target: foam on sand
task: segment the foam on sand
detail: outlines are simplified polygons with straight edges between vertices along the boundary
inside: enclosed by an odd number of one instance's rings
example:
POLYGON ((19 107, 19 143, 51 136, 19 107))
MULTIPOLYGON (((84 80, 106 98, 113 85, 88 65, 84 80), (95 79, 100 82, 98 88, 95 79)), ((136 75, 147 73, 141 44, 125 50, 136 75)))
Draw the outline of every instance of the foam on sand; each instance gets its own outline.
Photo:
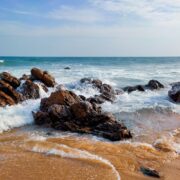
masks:
MULTIPOLYGON (((111 168, 114 175, 116 176, 117 180, 119 180, 121 179, 119 174, 118 172, 111 162, 101 157, 90 153, 86 151, 74 148, 72 148, 66 145, 62 144, 58 144, 49 142, 45 142, 44 140, 36 141, 32 141, 32 139, 30 139, 30 140, 25 147, 26 149, 28 146, 28 150, 30 150, 34 152, 42 153, 48 155, 54 155, 59 156, 64 158, 79 159, 87 160, 91 160, 103 163, 104 164, 111 168), (30 148, 29 146, 30 144, 30 148)), ((38 138, 39 140, 39 137, 38 138)))

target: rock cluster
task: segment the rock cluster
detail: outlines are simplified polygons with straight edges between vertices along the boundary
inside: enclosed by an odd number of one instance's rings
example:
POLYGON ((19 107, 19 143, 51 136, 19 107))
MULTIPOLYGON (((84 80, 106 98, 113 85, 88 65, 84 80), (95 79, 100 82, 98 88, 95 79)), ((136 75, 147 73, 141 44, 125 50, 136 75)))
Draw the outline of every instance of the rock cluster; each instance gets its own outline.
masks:
POLYGON ((147 83, 149 84, 143 85, 129 86, 123 88, 124 91, 130 93, 134 91, 142 91, 142 92, 146 90, 146 89, 151 90, 157 90, 165 87, 164 86, 164 85, 159 82, 160 81, 155 80, 151 80, 147 83))
POLYGON ((9 73, 8 72, 4 72, 0 74, 0 107, 3 107, 9 105, 14 105, 25 100, 30 99, 35 99, 40 98, 40 92, 39 86, 40 86, 46 91, 47 91, 47 87, 54 87, 55 83, 55 81, 53 77, 49 74, 46 72, 36 68, 33 68, 31 71, 31 75, 24 75, 19 79, 13 76, 9 73), (38 81, 42 83, 39 85, 38 85, 33 81, 38 81))
POLYGON ((87 101, 91 102, 92 103, 102 104, 103 103, 106 101, 113 102, 115 100, 116 96, 117 95, 122 93, 122 90, 117 90, 113 89, 110 85, 106 84, 103 84, 101 80, 98 79, 84 78, 79 81, 82 83, 91 84, 91 85, 99 90, 100 94, 101 95, 96 95, 93 97, 88 98, 87 101))
POLYGON ((88 101, 82 99, 71 91, 65 90, 60 90, 53 93, 47 98, 41 99, 40 111, 34 114, 35 123, 39 125, 43 125, 47 124, 54 128, 58 130, 68 131, 82 133, 86 133, 101 136, 110 140, 115 141, 133 137, 131 134, 127 129, 127 128, 119 123, 112 114, 102 112, 100 107, 97 104, 88 102, 88 101))

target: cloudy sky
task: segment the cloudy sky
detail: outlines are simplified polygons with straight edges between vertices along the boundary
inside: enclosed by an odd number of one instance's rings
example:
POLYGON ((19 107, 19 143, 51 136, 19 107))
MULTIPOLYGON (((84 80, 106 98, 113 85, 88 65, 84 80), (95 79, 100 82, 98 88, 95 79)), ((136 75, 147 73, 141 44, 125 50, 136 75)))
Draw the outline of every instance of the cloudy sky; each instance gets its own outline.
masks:
POLYGON ((40 56, 180 56, 180 0, 0 0, 0 55, 40 56))

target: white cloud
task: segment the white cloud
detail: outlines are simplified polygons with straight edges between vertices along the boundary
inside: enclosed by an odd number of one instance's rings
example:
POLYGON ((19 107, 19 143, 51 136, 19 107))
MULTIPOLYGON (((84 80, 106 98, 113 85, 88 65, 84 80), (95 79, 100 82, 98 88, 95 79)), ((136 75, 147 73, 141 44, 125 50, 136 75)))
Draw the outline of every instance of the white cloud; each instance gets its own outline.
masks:
POLYGON ((104 16, 96 10, 92 8, 88 8, 84 7, 81 8, 68 6, 61 6, 61 7, 52 11, 48 13, 48 17, 50 18, 62 20, 75 22, 88 23, 92 23, 102 21, 104 18, 104 16))
POLYGON ((131 0, 90 0, 89 2, 91 3, 96 7, 109 12, 118 14, 125 17, 136 17, 142 18, 146 20, 155 21, 180 21, 180 0, 131 0))

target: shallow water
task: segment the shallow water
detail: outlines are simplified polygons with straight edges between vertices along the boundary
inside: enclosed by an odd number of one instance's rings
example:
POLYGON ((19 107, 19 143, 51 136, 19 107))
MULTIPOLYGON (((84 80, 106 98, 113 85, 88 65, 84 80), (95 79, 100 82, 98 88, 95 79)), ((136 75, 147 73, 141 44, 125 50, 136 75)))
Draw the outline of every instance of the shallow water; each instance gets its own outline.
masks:
MULTIPOLYGON (((1 57, 3 63, 0 64, 0 71, 8 71, 19 78, 23 74, 29 74, 32 67, 39 67, 48 71, 53 74, 59 84, 65 84, 66 88, 73 90, 76 93, 89 97, 100 92, 88 85, 80 85, 79 80, 85 77, 92 77, 101 79, 104 83, 108 83, 117 88, 123 87, 128 85, 145 84, 151 79, 156 79, 163 83, 166 87, 162 90, 157 91, 135 92, 128 94, 119 95, 114 103, 108 103, 103 104, 103 110, 113 113, 119 121, 123 123, 130 129, 133 134, 133 140, 113 143, 98 137, 87 135, 81 135, 61 132, 57 132, 51 129, 43 129, 33 125, 32 111, 38 111, 40 100, 31 100, 12 107, 0 108, 0 139, 0 154, 1 164, 6 168, 0 167, 0 179, 11 179, 15 174, 11 171, 14 165, 16 170, 23 166, 24 172, 19 174, 19 179, 25 179, 25 173, 30 179, 39 178, 42 173, 42 168, 46 172, 47 178, 53 176, 56 180, 59 175, 63 179, 117 179, 121 177, 121 173, 128 171, 138 174, 138 178, 141 179, 141 175, 139 169, 142 165, 158 169, 160 165, 177 157, 180 152, 180 135, 179 131, 180 125, 180 106, 170 101, 167 95, 167 93, 170 88, 169 84, 180 80, 180 58, 35 58, 1 57), (71 70, 63 70, 67 66, 71 67, 71 70), (46 132, 51 132, 52 136, 47 136, 46 132), (64 171, 59 170, 59 163, 64 171), (25 163, 29 161, 30 167, 25 163), (50 167, 51 171, 47 171, 50 167), (21 127, 17 129, 14 127, 21 127)), ((41 97, 49 96, 45 92, 41 91, 41 97)))

